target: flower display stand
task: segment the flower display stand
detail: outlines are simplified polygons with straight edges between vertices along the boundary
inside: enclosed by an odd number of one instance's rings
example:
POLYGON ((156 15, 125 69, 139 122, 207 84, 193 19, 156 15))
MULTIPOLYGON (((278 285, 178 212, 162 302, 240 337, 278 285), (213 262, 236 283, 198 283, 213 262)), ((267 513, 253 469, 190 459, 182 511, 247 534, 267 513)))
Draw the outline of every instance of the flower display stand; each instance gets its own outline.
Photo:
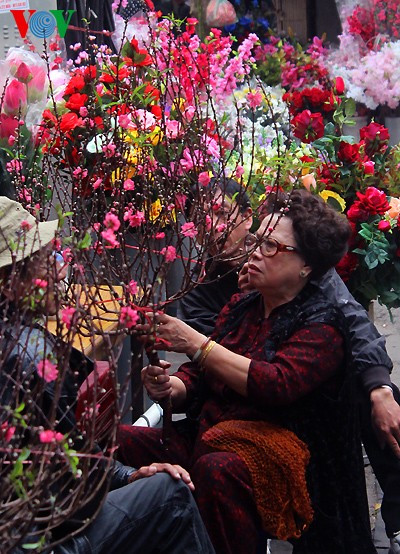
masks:
POLYGON ((368 125, 368 117, 367 115, 363 115, 361 116, 354 116, 355 125, 352 126, 348 125, 343 125, 343 129, 342 131, 344 136, 353 136, 357 142, 360 140, 360 129, 365 126, 368 125))
POLYGON ((400 143, 400 116, 387 116, 384 123, 388 130, 390 135, 389 145, 394 146, 400 143))

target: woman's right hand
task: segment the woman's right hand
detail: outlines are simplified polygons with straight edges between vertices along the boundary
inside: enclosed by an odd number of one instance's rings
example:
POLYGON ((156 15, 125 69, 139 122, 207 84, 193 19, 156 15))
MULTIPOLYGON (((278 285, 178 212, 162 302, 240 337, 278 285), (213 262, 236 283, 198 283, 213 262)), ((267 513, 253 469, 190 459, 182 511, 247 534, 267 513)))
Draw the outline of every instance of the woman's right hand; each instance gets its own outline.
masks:
POLYGON ((149 365, 143 368, 141 372, 141 376, 142 382, 147 391, 148 394, 151 399, 158 402, 167 398, 172 395, 172 385, 168 370, 171 365, 170 363, 164 360, 160 360, 160 365, 149 365))

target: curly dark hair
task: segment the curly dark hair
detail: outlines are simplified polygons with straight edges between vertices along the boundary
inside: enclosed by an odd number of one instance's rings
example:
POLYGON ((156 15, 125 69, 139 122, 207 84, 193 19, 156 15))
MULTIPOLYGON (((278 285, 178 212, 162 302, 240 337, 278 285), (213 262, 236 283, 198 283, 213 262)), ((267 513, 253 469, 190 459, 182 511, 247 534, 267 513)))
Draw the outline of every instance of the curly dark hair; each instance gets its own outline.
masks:
POLYGON ((282 213, 292 221, 294 236, 299 250, 307 265, 312 268, 312 276, 316 278, 320 277, 329 269, 337 264, 346 252, 351 232, 351 228, 346 217, 328 205, 321 197, 304 190, 295 190, 289 194, 281 193, 271 195, 267 202, 268 213, 282 213))

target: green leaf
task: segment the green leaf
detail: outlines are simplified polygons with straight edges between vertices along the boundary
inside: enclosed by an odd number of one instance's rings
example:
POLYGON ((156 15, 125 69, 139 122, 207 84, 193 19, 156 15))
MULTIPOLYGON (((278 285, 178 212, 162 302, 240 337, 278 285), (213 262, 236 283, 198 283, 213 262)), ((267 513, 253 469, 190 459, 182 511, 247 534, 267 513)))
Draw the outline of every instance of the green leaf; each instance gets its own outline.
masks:
POLYGON ((92 240, 91 236, 89 232, 86 232, 84 237, 77 243, 77 248, 81 250, 84 250, 89 248, 92 242, 92 240))

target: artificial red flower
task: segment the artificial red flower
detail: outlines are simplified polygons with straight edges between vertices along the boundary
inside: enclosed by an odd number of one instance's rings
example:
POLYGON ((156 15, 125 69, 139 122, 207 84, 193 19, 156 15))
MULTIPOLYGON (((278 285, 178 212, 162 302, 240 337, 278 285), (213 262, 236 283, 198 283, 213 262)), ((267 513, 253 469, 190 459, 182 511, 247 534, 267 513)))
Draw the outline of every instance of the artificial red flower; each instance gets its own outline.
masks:
POLYGON ((388 130, 386 127, 375 122, 373 122, 368 125, 360 129, 360 139, 364 142, 366 154, 371 157, 376 153, 385 149, 388 143, 390 135, 388 130))
POLYGON ((10 137, 14 137, 17 135, 18 123, 18 119, 12 116, 4 114, 0 114, 0 144, 7 145, 10 137))
POLYGON ((356 143, 357 144, 351 144, 347 142, 341 141, 338 151, 338 158, 343 162, 347 164, 352 164, 359 160, 360 156, 359 155, 359 151, 360 145, 356 143))
POLYGON ((375 171, 375 162, 371 161, 372 160, 368 160, 364 162, 363 162, 362 166, 363 164, 364 173, 368 175, 373 175, 375 171))
POLYGON ((335 88, 336 94, 341 95, 343 95, 345 88, 345 86, 344 81, 342 77, 338 76, 335 80, 335 88))
POLYGON ((149 83, 145 87, 144 91, 144 95, 145 97, 150 99, 155 102, 159 100, 160 96, 160 90, 155 87, 149 83))
POLYGON ((85 81, 83 76, 81 74, 77 74, 72 77, 71 78, 64 90, 64 96, 68 96, 75 93, 79 92, 83 89, 85 85, 85 81))
POLYGON ((355 201, 350 207, 347 212, 347 217, 350 222, 355 222, 355 223, 359 222, 359 223, 367 221, 370 215, 370 213, 361 201, 355 201))
POLYGON ((60 130, 63 132, 67 132, 72 130, 79 126, 83 126, 83 122, 82 119, 78 117, 76 113, 72 112, 70 112, 65 114, 61 117, 60 126, 60 130))
POLYGON ((65 106, 69 109, 74 111, 79 112, 80 108, 86 105, 88 100, 88 96, 85 94, 75 93, 70 96, 70 97, 68 101, 66 102, 65 106))
POLYGON ((292 121, 293 127, 293 134, 305 143, 309 143, 323 136, 324 132, 324 124, 322 115, 319 113, 312 114, 309 110, 303 110, 301 113, 294 117, 292 121))
POLYGON ((57 123, 57 119, 53 113, 49 110, 47 109, 45 110, 44 110, 42 115, 44 123, 45 122, 47 126, 48 127, 52 127, 56 125, 57 123))
POLYGON ((340 276, 345 282, 350 279, 351 275, 358 266, 359 262, 358 261, 358 256, 352 252, 347 252, 345 255, 336 266, 336 270, 340 276))
POLYGON ((378 229, 384 232, 388 231, 391 229, 391 225, 389 221, 387 220, 381 220, 378 224, 378 229))
POLYGON ((151 112, 157 119, 161 119, 162 115, 162 111, 161 107, 157 105, 153 105, 152 107, 151 105, 151 112))
POLYGON ((364 194, 360 192, 357 192, 357 196, 364 207, 367 210, 373 215, 379 214, 383 214, 391 208, 387 200, 386 193, 374 187, 368 187, 364 194))

